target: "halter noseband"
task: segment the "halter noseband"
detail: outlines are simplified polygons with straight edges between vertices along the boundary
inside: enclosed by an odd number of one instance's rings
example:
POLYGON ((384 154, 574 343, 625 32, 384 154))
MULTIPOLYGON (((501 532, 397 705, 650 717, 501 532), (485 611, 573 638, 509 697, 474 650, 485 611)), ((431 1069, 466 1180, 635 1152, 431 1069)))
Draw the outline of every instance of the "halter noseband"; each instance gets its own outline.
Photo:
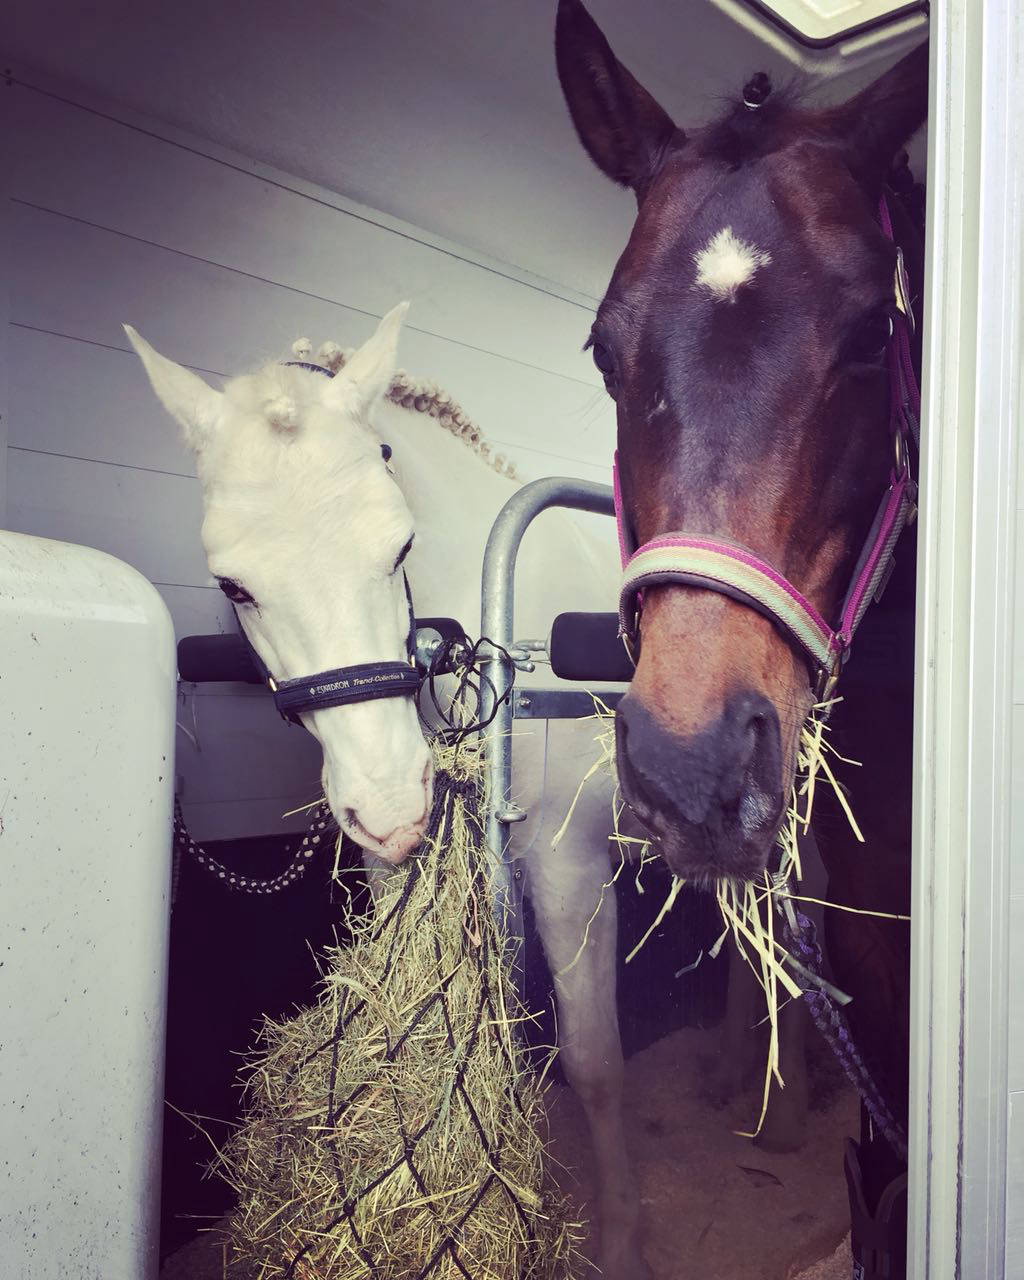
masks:
MULTIPOLYGON (((683 532, 665 532, 635 550, 624 513, 617 464, 614 471, 614 496, 623 573, 619 605, 620 633, 635 663, 643 589, 657 584, 674 583, 700 587, 728 595, 769 617, 809 660, 815 677, 815 694, 821 701, 831 694, 857 628, 872 598, 879 597, 892 569, 894 548, 903 529, 916 513, 916 486, 910 474, 910 441, 919 442, 920 395, 912 363, 910 346, 913 318, 902 252, 898 248, 894 288, 897 308, 887 349, 890 384, 890 429, 895 457, 890 482, 881 500, 841 608, 837 627, 831 628, 815 607, 775 568, 742 546, 727 541, 692 537, 683 532)), ((891 242, 895 237, 885 196, 880 201, 879 218, 882 230, 891 242)))
MULTIPOLYGON (((322 671, 312 675, 278 681, 273 677, 246 635, 244 628, 239 627, 257 666, 272 693, 277 710, 286 721, 299 725, 303 713, 354 703, 401 696, 415 696, 419 691, 421 678, 416 666, 416 621, 408 578, 402 573, 409 613, 409 626, 406 639, 407 662, 389 661, 358 664, 322 671)), ((284 362, 286 367, 297 367, 329 377, 334 377, 333 371, 323 366, 299 360, 284 362)), ((389 444, 381 443, 381 453, 385 463, 390 461, 392 450, 389 444)))
POLYGON ((242 629, 242 634, 265 681, 272 693, 275 705, 283 719, 294 724, 301 724, 300 714, 348 704, 400 696, 416 696, 422 681, 416 662, 416 623, 408 577, 402 573, 409 612, 409 626, 406 640, 407 662, 389 661, 358 664, 322 671, 313 675, 278 681, 270 673, 242 629))

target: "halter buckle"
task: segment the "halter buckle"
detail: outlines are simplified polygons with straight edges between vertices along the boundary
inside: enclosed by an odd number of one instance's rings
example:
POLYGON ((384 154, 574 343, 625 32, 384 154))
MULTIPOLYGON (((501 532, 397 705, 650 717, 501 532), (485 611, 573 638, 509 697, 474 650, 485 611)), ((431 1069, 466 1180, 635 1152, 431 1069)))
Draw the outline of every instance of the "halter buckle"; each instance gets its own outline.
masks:
POLYGON ((827 703, 831 698, 837 685, 844 664, 850 652, 851 638, 842 632, 837 632, 834 637, 835 651, 830 666, 821 669, 815 691, 815 698, 817 703, 827 703))
POLYGON ((893 433, 894 451, 894 478, 898 479, 907 473, 909 466, 909 456, 905 437, 902 429, 898 429, 893 433))

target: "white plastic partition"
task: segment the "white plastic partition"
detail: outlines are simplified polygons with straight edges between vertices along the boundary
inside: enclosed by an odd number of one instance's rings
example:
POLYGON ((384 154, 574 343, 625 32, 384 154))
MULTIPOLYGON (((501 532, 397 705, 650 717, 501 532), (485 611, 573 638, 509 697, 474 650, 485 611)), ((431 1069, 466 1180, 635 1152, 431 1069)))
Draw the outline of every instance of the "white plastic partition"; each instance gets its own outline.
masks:
POLYGON ((156 1272, 176 660, 168 610, 150 583, 124 563, 95 550, 0 531, 0 1280, 146 1280, 156 1272))
POLYGON ((1009 1025, 1012 1017, 1017 1043, 1024 1018, 1020 965, 1012 963, 1011 900, 1024 860, 1024 843, 1011 825, 1015 796, 1011 754, 1014 674, 1020 678, 1020 648, 1014 656, 1014 595, 1019 597, 1021 564, 1014 565, 1016 522, 1021 517, 1024 454, 1019 454, 1024 386, 1021 357, 1024 323, 1024 7, 1016 0, 946 0, 931 7, 931 90, 928 169, 929 215, 918 587, 910 1158, 909 1278, 916 1280, 1016 1280, 1024 1274, 1024 1123, 1012 1124, 1011 1097, 1024 1103, 1024 1090, 1009 1072, 1009 1025))

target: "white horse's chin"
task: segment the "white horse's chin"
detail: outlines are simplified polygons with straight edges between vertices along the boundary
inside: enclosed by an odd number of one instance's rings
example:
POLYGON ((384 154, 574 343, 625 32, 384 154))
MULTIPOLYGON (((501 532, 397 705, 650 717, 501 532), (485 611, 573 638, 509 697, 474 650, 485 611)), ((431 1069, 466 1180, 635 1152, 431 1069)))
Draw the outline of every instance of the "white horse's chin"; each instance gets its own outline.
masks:
POLYGON ((411 779, 406 783, 391 781, 384 787, 376 786, 367 778, 340 777, 328 763, 323 772, 324 794, 341 830, 365 851, 392 865, 399 865, 420 845, 428 823, 433 791, 433 765, 428 755, 426 763, 419 757, 405 776, 411 779))

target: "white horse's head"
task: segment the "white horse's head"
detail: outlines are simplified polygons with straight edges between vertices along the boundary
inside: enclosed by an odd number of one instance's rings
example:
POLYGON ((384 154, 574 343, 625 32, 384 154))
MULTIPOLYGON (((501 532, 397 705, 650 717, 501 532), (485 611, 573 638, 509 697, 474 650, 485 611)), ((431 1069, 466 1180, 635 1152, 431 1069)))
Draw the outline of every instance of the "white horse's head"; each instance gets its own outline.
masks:
MULTIPOLYGON (((180 425, 196 457, 204 504, 202 535, 209 568, 236 607, 245 633, 271 673, 278 681, 357 664, 406 659, 409 612, 401 565, 414 537, 412 514, 382 455, 382 443, 370 425, 373 408, 387 390, 394 374, 398 336, 407 303, 385 315, 375 333, 333 379, 303 367, 271 364, 216 391, 195 374, 160 355, 128 325, 125 330, 143 362, 157 396, 180 425)), ((361 846, 389 862, 400 862, 420 842, 433 789, 430 757, 412 700, 407 695, 303 712, 302 721, 324 747, 324 793, 341 828, 361 846)))

